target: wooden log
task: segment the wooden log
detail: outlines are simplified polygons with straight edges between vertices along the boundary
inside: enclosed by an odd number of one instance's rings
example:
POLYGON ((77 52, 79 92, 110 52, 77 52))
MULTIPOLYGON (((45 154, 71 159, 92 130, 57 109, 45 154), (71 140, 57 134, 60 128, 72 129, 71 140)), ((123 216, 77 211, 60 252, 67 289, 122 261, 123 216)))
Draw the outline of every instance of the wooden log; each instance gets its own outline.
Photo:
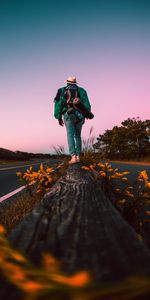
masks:
POLYGON ((32 261, 38 264, 43 252, 50 252, 62 261, 62 270, 67 273, 71 274, 80 270, 90 270, 95 280, 101 282, 109 282, 122 279, 128 276, 137 275, 150 275, 150 252, 144 244, 137 237, 137 235, 131 226, 125 222, 119 213, 105 196, 100 187, 89 172, 81 170, 81 164, 77 163, 69 166, 66 174, 59 179, 53 187, 52 190, 45 195, 42 201, 13 231, 8 237, 15 247, 21 250, 30 257, 32 261))

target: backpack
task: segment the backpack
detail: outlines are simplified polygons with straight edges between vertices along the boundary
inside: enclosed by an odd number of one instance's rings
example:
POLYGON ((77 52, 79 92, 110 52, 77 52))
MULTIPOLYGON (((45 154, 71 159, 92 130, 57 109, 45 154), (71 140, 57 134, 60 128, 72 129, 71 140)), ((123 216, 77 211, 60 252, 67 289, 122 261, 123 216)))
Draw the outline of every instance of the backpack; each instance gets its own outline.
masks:
POLYGON ((78 87, 74 88, 72 88, 72 85, 69 89, 68 86, 64 87, 66 88, 62 88, 61 96, 63 97, 65 106, 67 107, 67 113, 70 114, 74 114, 76 116, 76 120, 75 123, 77 123, 85 119, 84 118, 84 117, 80 110, 76 107, 74 105, 74 100, 75 100, 79 99, 81 102, 80 98, 79 91, 78 87))
POLYGON ((70 89, 72 88, 68 88, 68 87, 69 86, 65 87, 63 93, 64 93, 63 97, 64 97, 68 106, 73 107, 73 103, 74 99, 79 98, 80 98, 78 87, 76 89, 74 88, 70 89))
POLYGON ((62 89, 61 97, 62 95, 63 99, 65 99, 64 103, 68 110, 67 109, 68 114, 74 113, 79 120, 83 120, 84 118, 89 119, 93 119, 94 117, 93 113, 88 110, 83 103, 79 93, 79 89, 78 87, 72 88, 72 85, 69 89, 67 85, 67 87, 63 88, 62 89))

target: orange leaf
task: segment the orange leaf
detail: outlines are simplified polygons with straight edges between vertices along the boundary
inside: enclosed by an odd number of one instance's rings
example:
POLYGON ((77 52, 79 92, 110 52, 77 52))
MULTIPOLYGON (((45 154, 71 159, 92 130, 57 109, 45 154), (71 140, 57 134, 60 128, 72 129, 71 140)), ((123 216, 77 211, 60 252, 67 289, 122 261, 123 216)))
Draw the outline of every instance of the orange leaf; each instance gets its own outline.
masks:
POLYGON ((53 275, 52 278, 54 280, 57 282, 65 284, 71 286, 77 287, 81 287, 89 283, 90 281, 90 277, 88 273, 89 272, 82 271, 84 272, 80 272, 70 277, 66 277, 61 275, 53 275))
POLYGON ((31 281, 27 281, 29 282, 23 282, 25 283, 21 284, 22 289, 27 292, 30 293, 36 293, 43 288, 43 285, 37 282, 31 281))
POLYGON ((6 232, 5 228, 3 227, 5 226, 0 225, 0 234, 5 234, 6 232))

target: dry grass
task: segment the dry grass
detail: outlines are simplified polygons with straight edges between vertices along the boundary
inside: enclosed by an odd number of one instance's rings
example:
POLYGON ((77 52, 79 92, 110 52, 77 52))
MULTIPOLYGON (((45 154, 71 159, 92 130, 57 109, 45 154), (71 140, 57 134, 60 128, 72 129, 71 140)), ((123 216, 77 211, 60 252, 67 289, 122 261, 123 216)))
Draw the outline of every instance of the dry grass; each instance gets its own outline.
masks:
POLYGON ((37 204, 41 201, 42 195, 36 194, 37 193, 32 193, 31 190, 27 189, 29 190, 24 191, 17 197, 11 201, 10 202, 8 205, 1 206, 0 209, 0 222, 6 229, 8 233, 15 228, 15 227, 26 215, 32 211, 36 204, 37 204))

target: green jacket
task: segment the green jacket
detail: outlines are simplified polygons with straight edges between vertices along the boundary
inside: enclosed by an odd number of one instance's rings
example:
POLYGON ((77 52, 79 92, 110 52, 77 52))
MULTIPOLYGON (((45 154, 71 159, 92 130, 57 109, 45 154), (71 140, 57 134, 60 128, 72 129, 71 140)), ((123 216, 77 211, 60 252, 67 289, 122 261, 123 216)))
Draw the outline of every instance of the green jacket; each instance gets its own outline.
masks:
MULTIPOLYGON (((57 94, 54 100, 54 117, 57 119, 61 119, 63 114, 68 110, 68 109, 65 104, 66 103, 66 99, 65 99, 62 90, 63 92, 64 88, 65 87, 61 88, 57 91, 57 94)), ((85 106, 90 112, 91 110, 91 106, 88 98, 87 93, 83 88, 79 87, 78 88, 78 92, 81 100, 85 106)))

